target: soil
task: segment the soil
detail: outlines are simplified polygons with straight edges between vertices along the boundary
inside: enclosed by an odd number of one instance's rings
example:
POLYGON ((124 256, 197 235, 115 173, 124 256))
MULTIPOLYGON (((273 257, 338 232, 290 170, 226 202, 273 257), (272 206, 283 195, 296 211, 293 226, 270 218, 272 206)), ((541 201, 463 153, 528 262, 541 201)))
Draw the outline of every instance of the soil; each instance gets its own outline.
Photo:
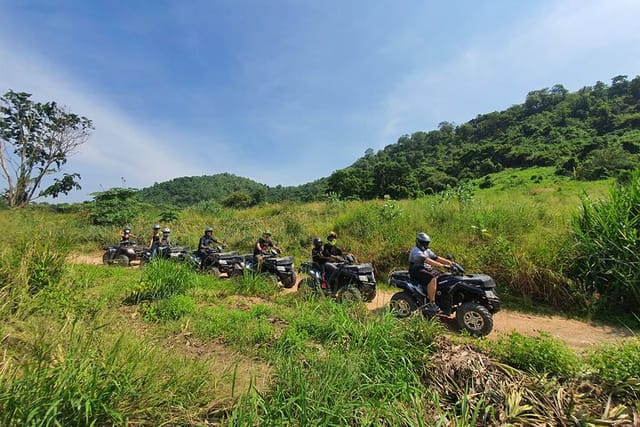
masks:
MULTIPOLYGON (((541 331, 563 341, 571 348, 579 352, 600 344, 615 342, 623 338, 633 336, 633 332, 622 328, 606 325, 566 318, 558 315, 549 315, 531 314, 508 310, 502 310, 494 315, 494 328, 489 338, 494 339, 515 331, 524 335, 536 335, 541 331)), ((387 309, 391 296, 395 293, 391 291, 383 291, 379 289, 376 298, 366 306, 372 311, 382 311, 387 309)), ((75 255, 71 258, 72 262, 90 264, 102 264, 102 253, 92 253, 94 254, 75 255)), ((456 322, 444 319, 445 323, 451 326, 456 322)), ((298 288, 294 286, 292 289, 285 289, 285 291, 293 292, 298 288)))
MULTIPOLYGON (((545 332, 554 337, 565 342, 569 347, 579 352, 600 344, 615 342, 620 339, 633 336, 632 331, 612 326, 566 318, 558 315, 549 315, 531 314, 508 310, 502 310, 494 315, 494 331, 488 336, 491 340, 515 331, 523 335, 535 336, 540 332, 545 332)), ((393 292, 378 291, 376 297, 373 301, 367 304, 369 310, 386 310, 393 292)), ((447 324, 455 324, 455 321, 451 322, 445 320, 447 324)))

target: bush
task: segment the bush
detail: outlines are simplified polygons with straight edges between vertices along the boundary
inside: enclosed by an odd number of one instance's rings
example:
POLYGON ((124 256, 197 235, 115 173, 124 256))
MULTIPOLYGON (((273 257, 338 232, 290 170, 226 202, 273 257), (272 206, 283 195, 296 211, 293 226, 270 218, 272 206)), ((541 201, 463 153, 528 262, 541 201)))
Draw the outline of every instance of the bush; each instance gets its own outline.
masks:
POLYGON ((609 388, 616 389, 620 392, 638 390, 638 385, 640 385, 640 338, 622 341, 615 344, 607 344, 591 352, 587 357, 587 363, 595 372, 597 377, 601 379, 609 388))
POLYGON ((579 365, 579 359, 575 353, 567 347, 565 343, 552 337, 546 333, 540 332, 538 336, 532 337, 524 336, 514 331, 507 337, 501 337, 489 347, 490 353, 502 362, 527 372, 549 374, 561 378, 568 378, 575 374, 579 365))

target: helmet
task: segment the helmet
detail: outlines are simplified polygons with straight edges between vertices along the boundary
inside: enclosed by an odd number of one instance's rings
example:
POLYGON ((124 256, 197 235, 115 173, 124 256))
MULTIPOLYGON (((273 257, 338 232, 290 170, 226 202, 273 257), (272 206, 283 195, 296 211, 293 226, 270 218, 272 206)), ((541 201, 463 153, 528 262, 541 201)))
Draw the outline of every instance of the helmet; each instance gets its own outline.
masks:
POLYGON ((131 233, 131 229, 129 227, 125 227, 124 229, 123 227, 123 232, 126 233, 131 233))
POLYGON ((213 232, 213 228, 212 227, 208 227, 205 229, 205 233, 208 232, 213 232))
POLYGON ((159 224, 155 224, 153 227, 154 230, 157 230, 161 228, 159 224))
POLYGON ((421 249, 426 250, 429 246, 430 242, 430 238, 426 233, 422 232, 421 232, 417 234, 416 239, 416 246, 421 249))
POLYGON ((338 238, 336 233, 332 231, 332 232, 329 233, 327 237, 327 240, 334 239, 338 238))
POLYGON ((162 230, 163 234, 168 234, 170 233, 170 229, 169 228, 165 228, 162 230))
POLYGON ((318 248, 322 246, 322 239, 320 237, 316 237, 313 239, 313 243, 314 247, 318 248))
POLYGON ((272 234, 269 230, 265 230, 263 233, 263 236, 271 236, 272 234))

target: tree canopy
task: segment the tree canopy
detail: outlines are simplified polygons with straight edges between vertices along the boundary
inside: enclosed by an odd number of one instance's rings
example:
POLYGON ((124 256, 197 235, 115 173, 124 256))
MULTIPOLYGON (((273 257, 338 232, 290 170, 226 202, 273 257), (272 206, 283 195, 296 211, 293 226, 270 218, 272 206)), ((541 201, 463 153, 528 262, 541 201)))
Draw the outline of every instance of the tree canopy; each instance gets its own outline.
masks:
POLYGON ((31 101, 31 94, 11 90, 0 97, 0 167, 7 184, 2 194, 9 207, 23 207, 36 198, 45 196, 56 197, 60 194, 68 194, 71 190, 80 188, 79 181, 80 175, 76 173, 69 174, 65 173, 60 177, 53 178, 53 183, 38 192, 44 182, 45 177, 59 173, 70 155, 87 140, 93 128, 92 122, 88 118, 67 112, 55 102, 42 103, 31 101))

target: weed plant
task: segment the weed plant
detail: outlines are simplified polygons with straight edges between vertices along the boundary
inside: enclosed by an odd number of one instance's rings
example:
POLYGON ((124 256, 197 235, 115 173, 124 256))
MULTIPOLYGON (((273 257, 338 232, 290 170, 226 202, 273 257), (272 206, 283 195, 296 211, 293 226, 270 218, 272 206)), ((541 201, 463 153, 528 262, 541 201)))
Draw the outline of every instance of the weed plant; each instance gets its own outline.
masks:
POLYGON ((588 354, 586 359, 588 365, 594 372, 594 378, 603 382, 607 389, 617 394, 625 394, 636 400, 640 399, 640 338, 636 338, 623 341, 613 344, 603 345, 596 349, 591 350, 588 354))
POLYGON ((169 297, 175 295, 183 295, 189 289, 195 286, 199 279, 194 271, 186 264, 174 262, 170 260, 159 259, 155 259, 146 266, 143 271, 140 283, 127 299, 127 302, 136 304, 142 301, 155 300, 169 297))
POLYGON ((560 378, 569 378, 578 373, 580 368, 579 358, 568 346, 561 341, 554 338, 547 333, 539 332, 537 336, 525 336, 513 331, 509 336, 499 338, 496 342, 492 342, 487 348, 493 356, 502 362, 514 367, 530 373, 547 374, 560 378))

